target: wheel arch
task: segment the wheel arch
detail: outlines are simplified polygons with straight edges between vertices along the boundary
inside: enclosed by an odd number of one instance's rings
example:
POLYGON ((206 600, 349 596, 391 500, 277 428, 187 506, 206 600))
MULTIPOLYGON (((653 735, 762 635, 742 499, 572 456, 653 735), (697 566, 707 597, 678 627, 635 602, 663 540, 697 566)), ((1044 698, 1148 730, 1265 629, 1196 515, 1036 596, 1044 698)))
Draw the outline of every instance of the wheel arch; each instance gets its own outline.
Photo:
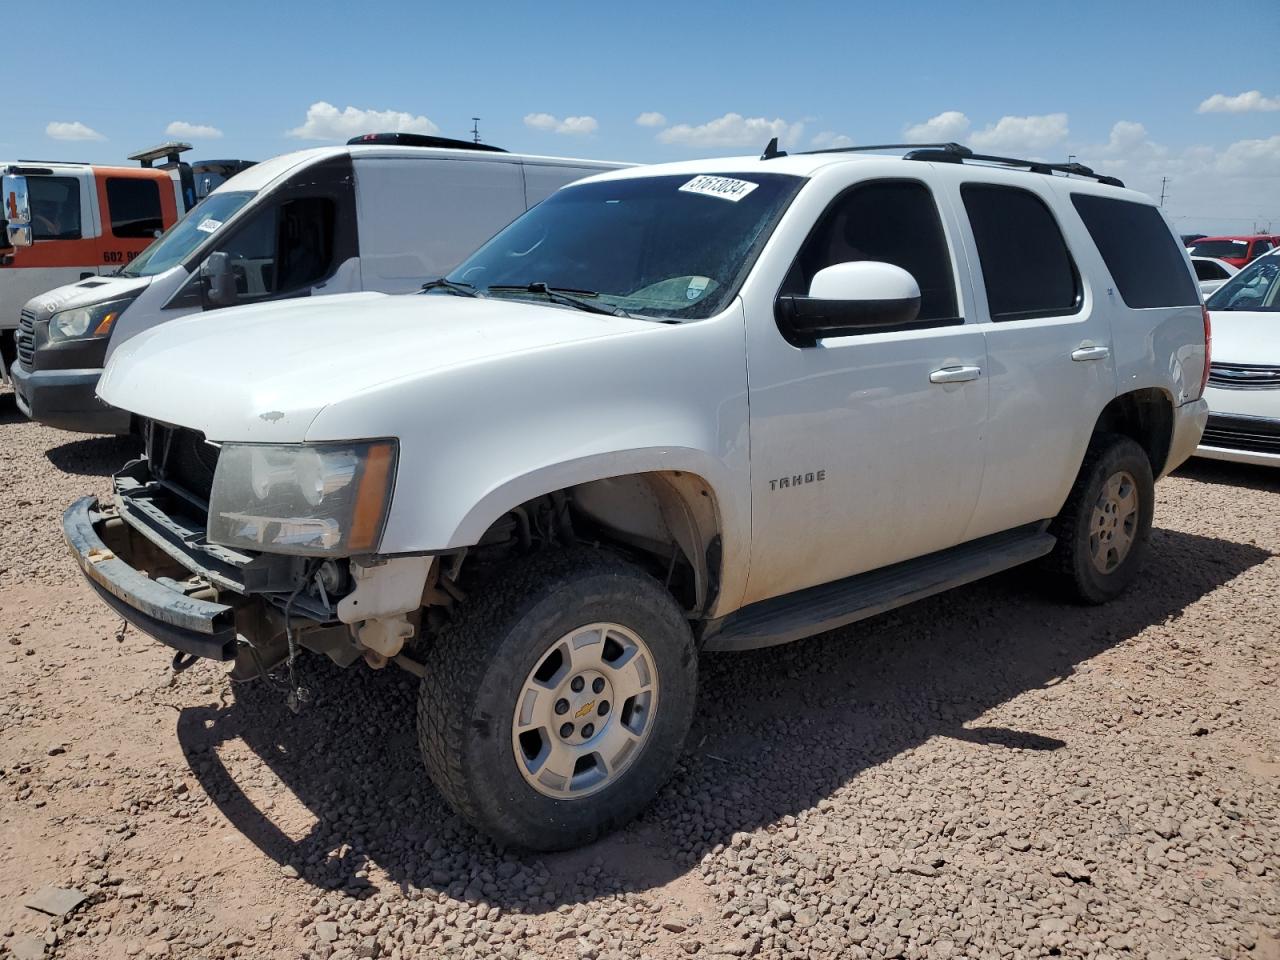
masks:
POLYGON ((1153 476, 1158 478, 1164 475, 1172 443, 1174 423, 1174 403, 1171 394, 1163 388, 1149 387, 1130 391, 1119 395, 1109 402, 1099 416, 1094 428, 1094 435, 1101 433, 1114 433, 1130 437, 1144 449, 1150 462, 1153 476))
POLYGON ((686 606, 691 616, 709 616, 744 587, 745 573, 726 584, 726 571, 745 571, 747 562, 749 510, 738 503, 726 469, 704 456, 684 456, 666 447, 659 457, 613 455, 549 466, 509 479, 489 492, 467 512, 450 539, 450 547, 466 547, 480 542, 491 527, 516 508, 536 498, 567 493, 577 509, 603 538, 659 557, 677 549, 693 572, 693 599, 686 606))

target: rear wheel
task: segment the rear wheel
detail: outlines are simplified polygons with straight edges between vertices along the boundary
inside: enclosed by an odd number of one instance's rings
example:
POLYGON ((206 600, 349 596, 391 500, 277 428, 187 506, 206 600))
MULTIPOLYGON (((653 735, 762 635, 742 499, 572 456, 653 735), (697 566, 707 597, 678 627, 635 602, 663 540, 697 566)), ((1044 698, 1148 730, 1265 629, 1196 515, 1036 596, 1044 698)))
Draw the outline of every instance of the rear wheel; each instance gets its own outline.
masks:
POLYGON ((513 565, 482 597, 471 599, 437 638, 428 653, 418 703, 418 735, 427 771, 447 801, 476 826, 504 844, 543 850, 562 849, 586 843, 631 819, 648 803, 672 770, 691 722, 696 694, 696 654, 689 626, 670 595, 646 573, 609 554, 585 549, 539 556, 513 565))
POLYGON ((1062 511, 1050 526, 1058 541, 1048 563, 1061 575, 1063 586, 1078 601, 1095 604, 1108 601, 1123 592, 1137 575, 1145 556, 1154 510, 1154 483, 1150 463, 1144 450, 1132 438, 1102 433, 1091 442, 1077 480, 1062 511))

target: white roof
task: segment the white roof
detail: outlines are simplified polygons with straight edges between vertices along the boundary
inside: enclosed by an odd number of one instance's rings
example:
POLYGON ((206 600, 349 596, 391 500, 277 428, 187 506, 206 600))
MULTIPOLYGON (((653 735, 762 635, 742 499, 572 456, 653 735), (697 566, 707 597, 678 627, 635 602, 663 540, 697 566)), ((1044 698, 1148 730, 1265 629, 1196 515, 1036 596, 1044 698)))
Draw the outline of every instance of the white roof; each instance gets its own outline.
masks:
MULTIPOLYGON (((867 169, 867 175, 903 176, 906 171, 900 164, 908 164, 912 170, 930 166, 960 168, 979 179, 1016 185, 1028 176, 1047 177, 1055 175, 1034 173, 1022 168, 968 161, 962 165, 908 159, 895 153, 832 153, 796 154, 767 159, 754 155, 703 159, 634 167, 593 176, 587 182, 673 175, 776 173, 808 178, 828 169, 852 164, 873 165, 880 169, 867 169)), ((1140 192, 1099 183, 1089 178, 1071 177, 1072 189, 1108 197, 1152 204, 1152 198, 1140 192)), ((1056 175, 1057 180, 1068 179, 1056 175)))
POLYGON ((567 166, 607 170, 626 168, 630 165, 622 162, 538 156, 493 151, 371 144, 367 145, 341 145, 306 149, 280 155, 258 163, 237 174, 221 185, 213 192, 236 191, 260 191, 299 166, 349 154, 353 159, 365 157, 418 159, 432 158, 498 162, 520 162, 556 166, 567 166))

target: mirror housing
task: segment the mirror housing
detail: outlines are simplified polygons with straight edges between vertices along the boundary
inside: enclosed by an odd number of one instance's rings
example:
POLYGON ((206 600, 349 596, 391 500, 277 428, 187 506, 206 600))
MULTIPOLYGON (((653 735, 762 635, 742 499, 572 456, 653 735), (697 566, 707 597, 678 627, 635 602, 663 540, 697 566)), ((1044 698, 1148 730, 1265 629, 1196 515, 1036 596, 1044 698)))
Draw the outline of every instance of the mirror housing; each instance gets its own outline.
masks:
POLYGON ((6 221, 5 231, 8 244, 13 247, 30 247, 33 241, 33 233, 30 225, 31 219, 28 189, 26 177, 21 175, 5 175, 0 181, 0 200, 3 204, 3 212, 4 216, 0 218, 6 221))
POLYGON ((796 346, 813 346, 819 339, 909 328, 918 320, 921 296, 918 284, 910 273, 895 265, 874 261, 858 261, 832 265, 817 272, 811 282, 808 296, 783 295, 777 299, 775 313, 779 326, 787 340, 796 346))
POLYGON ((234 305, 237 301, 237 293, 235 280, 228 253, 219 251, 210 254, 201 265, 200 270, 205 306, 222 307, 234 305))

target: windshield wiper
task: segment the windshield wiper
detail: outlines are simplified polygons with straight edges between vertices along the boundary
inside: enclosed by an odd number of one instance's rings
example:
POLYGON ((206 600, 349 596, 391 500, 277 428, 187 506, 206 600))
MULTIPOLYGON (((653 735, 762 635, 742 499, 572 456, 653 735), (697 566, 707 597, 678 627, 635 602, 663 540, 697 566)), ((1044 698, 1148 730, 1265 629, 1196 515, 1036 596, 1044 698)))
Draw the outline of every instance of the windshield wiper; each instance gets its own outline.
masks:
POLYGON ((542 281, 535 281, 527 284, 491 285, 487 288, 490 292, 501 291, 521 292, 541 294, 553 302, 593 313, 613 316, 626 317, 630 316, 627 312, 617 308, 594 303, 582 298, 599 296, 598 292, 571 288, 553 287, 542 281))
POLYGON ((471 284, 452 281, 441 277, 422 284, 421 291, 429 291, 435 289, 444 289, 456 295, 475 298, 479 296, 471 284))

